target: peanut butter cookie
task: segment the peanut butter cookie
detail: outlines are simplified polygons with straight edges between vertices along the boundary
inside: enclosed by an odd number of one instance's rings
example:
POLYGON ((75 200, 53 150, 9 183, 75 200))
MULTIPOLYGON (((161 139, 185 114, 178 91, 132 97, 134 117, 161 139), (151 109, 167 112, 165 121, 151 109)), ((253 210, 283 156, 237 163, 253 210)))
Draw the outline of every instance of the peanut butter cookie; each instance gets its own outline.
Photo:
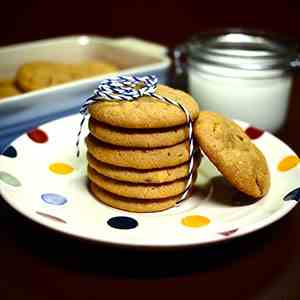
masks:
POLYGON ((171 167, 186 163, 189 159, 189 153, 188 151, 189 147, 188 143, 184 142, 171 147, 148 149, 128 148, 106 144, 98 140, 89 134, 86 140, 88 151, 98 160, 105 163, 117 166, 138 169, 155 169, 171 167))
MULTIPOLYGON (((163 128, 177 126, 186 124, 186 115, 182 110, 174 105, 172 105, 161 101, 154 97, 144 96, 135 101, 121 101, 117 102, 113 101, 99 101, 89 106, 89 112, 94 119, 112 126, 128 128, 163 128)), ((190 113, 193 120, 197 118, 199 112, 199 108, 197 103, 191 96, 184 92, 162 85, 158 85, 156 92, 157 94, 171 99, 183 105, 190 113)))
POLYGON ((159 184, 147 184, 137 183, 123 182, 112 179, 101 175, 89 166, 88 169, 88 178, 98 186, 105 190, 117 195, 120 195, 126 197, 141 199, 158 199, 170 197, 178 195, 184 192, 186 188, 186 179, 181 179, 171 182, 159 184))
POLYGON ((20 93, 20 92, 15 85, 13 80, 0 80, 0 99, 12 96, 19 95, 20 93))
POLYGON ((89 123, 89 129, 93 136, 102 141, 110 144, 122 146, 126 147, 147 148, 152 148, 172 146, 182 142, 188 138, 188 130, 187 126, 183 126, 167 128, 153 129, 131 129, 123 128, 107 125, 105 123, 99 122, 92 118, 90 118, 89 123))
POLYGON ((28 63, 21 66, 17 72, 16 78, 17 84, 24 92, 27 92, 36 90, 68 82, 72 80, 72 73, 68 70, 68 66, 64 64, 55 63, 49 62, 38 61, 36 62, 28 63))
POLYGON ((201 148, 207 156, 229 182, 239 190, 255 198, 263 197, 268 192, 270 185, 270 176, 266 160, 263 154, 255 145, 238 125, 232 121, 217 113, 205 111, 202 111, 194 125, 195 136, 201 148))
POLYGON ((94 61, 89 61, 76 64, 68 64, 51 62, 43 61, 37 61, 22 65, 19 69, 16 76, 17 85, 24 91, 27 92, 69 82, 71 81, 89 77, 113 72, 117 70, 117 68, 109 63, 94 61))
POLYGON ((143 213, 150 212, 155 212, 164 210, 175 206, 177 201, 181 198, 178 196, 161 199, 140 199, 128 198, 113 194, 106 191, 100 188, 92 182, 90 182, 90 189, 93 195, 100 201, 110 206, 127 211, 143 213))
POLYGON ((185 163, 178 166, 167 168, 160 169, 140 170, 131 168, 127 168, 119 167, 104 163, 100 161, 95 159, 92 155, 88 153, 87 158, 89 165, 99 173, 105 176, 116 180, 137 183, 149 183, 147 184, 156 183, 162 183, 171 182, 176 180, 187 176, 189 167, 188 163, 185 163))

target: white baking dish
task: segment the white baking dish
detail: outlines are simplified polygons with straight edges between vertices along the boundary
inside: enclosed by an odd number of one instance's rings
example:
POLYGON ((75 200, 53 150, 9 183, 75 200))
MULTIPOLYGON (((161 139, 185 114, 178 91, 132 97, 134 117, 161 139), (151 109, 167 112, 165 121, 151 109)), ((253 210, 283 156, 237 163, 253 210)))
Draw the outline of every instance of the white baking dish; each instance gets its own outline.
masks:
MULTIPOLYGON (((77 62, 89 59, 102 59, 117 64, 121 69, 116 74, 124 75, 129 74, 141 75, 152 74, 156 75, 161 83, 167 83, 170 64, 170 60, 167 55, 167 49, 162 46, 135 38, 119 38, 115 39, 84 35, 86 36, 72 36, 33 42, 9 46, 0 48, 0 78, 13 78, 19 66, 26 62, 42 60, 70 63, 77 62)), ((0 151, 3 144, 25 131, 35 127, 42 123, 77 111, 86 97, 90 95, 96 87, 99 80, 112 75, 107 74, 76 81, 52 87, 15 96, 0 100, 0 151)))

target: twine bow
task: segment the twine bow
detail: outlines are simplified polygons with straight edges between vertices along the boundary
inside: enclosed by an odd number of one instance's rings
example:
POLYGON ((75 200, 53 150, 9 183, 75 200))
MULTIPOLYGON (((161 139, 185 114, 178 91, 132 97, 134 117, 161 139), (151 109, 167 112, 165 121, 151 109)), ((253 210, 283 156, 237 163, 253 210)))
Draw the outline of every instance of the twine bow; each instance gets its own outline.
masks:
POLYGON ((182 195, 180 201, 184 200, 188 195, 192 185, 195 160, 195 154, 192 121, 189 111, 181 104, 173 100, 155 93, 158 81, 154 74, 149 76, 140 77, 134 76, 122 76, 101 80, 97 88, 94 92, 92 96, 88 98, 82 106, 80 112, 83 116, 80 124, 80 128, 77 137, 76 148, 77 146, 77 157, 80 154, 79 149, 80 136, 82 131, 83 125, 88 114, 88 107, 92 104, 101 101, 136 101, 143 96, 149 96, 154 97, 163 102, 165 102, 180 108, 185 114, 187 120, 189 148, 189 164, 188 177, 185 191, 182 195))

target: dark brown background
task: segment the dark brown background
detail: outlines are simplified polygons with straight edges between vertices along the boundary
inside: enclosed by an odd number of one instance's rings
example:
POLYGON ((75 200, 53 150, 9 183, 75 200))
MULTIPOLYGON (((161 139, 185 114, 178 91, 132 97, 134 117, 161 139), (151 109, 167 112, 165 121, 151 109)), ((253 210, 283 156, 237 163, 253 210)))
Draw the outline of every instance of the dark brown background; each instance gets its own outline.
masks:
POLYGON ((73 1, 60 0, 36 1, 30 0, 26 1, 5 0, 1 2, 0 31, 0 44, 4 45, 18 42, 77 33, 91 33, 108 36, 116 36, 131 35, 172 46, 186 39, 192 33, 218 27, 240 27, 261 29, 283 33, 300 38, 299 19, 300 1, 282 0, 269 1, 265 0, 242 0, 238 1, 208 0, 192 0, 174 1, 170 0, 152 1, 123 0, 73 1))
MULTIPOLYGON (((35 300, 52 299, 176 299, 269 300, 300 299, 300 240, 299 236, 300 218, 299 205, 287 216, 275 224, 258 232, 231 242, 219 245, 182 251, 162 252, 143 252, 105 247, 71 239, 32 223, 16 212, 0 199, 0 300, 21 299, 35 300)), ((218 27, 239 27, 261 29, 283 33, 300 40, 299 16, 300 12, 300 1, 242 1, 234 2, 212 0, 202 1, 101 1, 1 1, 0 30, 0 45, 71 34, 90 33, 108 36, 131 35, 173 46, 185 40, 190 34, 218 27)), ((294 87, 288 121, 279 136, 300 153, 300 141, 298 137, 300 82, 299 78, 294 87)))

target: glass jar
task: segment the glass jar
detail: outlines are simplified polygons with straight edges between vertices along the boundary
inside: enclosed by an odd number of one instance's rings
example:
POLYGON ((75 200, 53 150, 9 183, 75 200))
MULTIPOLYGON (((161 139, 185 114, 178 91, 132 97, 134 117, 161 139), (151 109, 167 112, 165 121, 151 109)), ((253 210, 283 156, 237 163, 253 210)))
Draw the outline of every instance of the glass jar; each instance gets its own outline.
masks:
POLYGON ((202 110, 217 111, 229 117, 245 121, 259 128, 273 132, 281 128, 286 120, 290 93, 292 84, 292 74, 291 70, 300 66, 298 50, 298 45, 294 43, 277 39, 272 36, 236 30, 204 34, 195 36, 174 52, 178 67, 183 52, 186 56, 186 68, 189 90, 193 97, 198 100, 202 110))

